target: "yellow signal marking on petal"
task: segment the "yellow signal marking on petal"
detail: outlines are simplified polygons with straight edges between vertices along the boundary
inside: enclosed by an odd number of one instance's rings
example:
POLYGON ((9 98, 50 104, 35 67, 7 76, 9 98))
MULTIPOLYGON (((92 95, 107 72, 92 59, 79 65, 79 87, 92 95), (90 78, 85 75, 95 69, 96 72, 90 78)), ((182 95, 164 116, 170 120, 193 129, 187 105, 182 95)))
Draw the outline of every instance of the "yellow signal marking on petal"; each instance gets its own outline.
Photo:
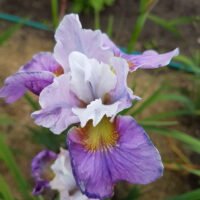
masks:
POLYGON ((81 129, 80 130, 80 135, 84 146, 87 150, 92 151, 101 150, 101 149, 105 150, 111 147, 116 145, 119 136, 115 128, 115 123, 110 122, 110 119, 106 117, 104 117, 98 125, 94 127, 92 124, 92 121, 89 121, 85 127, 81 129))

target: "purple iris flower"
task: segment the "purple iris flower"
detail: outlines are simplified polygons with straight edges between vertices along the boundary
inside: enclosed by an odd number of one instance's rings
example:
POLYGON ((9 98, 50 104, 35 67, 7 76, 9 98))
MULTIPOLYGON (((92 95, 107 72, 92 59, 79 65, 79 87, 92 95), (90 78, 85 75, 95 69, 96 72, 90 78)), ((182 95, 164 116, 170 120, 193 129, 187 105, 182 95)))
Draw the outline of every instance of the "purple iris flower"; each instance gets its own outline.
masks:
POLYGON ((86 197, 88 196, 83 195, 76 185, 76 183, 74 177, 72 173, 72 170, 70 162, 69 154, 67 150, 61 149, 59 154, 57 154, 51 151, 47 150, 45 150, 39 153, 33 158, 32 163, 32 175, 35 180, 36 185, 33 191, 33 195, 38 195, 42 193, 46 188, 53 190, 57 190, 58 191, 60 196, 60 200, 93 200, 86 197))
MULTIPOLYGON (((55 34, 56 43, 53 55, 44 53, 37 55, 17 73, 6 80, 5 85, 0 91, 0 97, 6 98, 7 102, 13 102, 23 95, 28 89, 39 96, 39 101, 41 109, 32 114, 36 124, 49 128, 54 134, 59 134, 65 130, 71 125, 75 124, 78 126, 71 129, 67 137, 73 173, 76 181, 82 192, 90 198, 96 198, 101 199, 113 196, 113 185, 121 180, 136 184, 148 184, 163 175, 163 166, 159 153, 152 143, 142 127, 138 125, 134 119, 129 116, 116 116, 119 112, 132 106, 133 99, 139 100, 140 98, 134 95, 132 91, 127 85, 127 76, 129 71, 134 71, 139 68, 155 68, 167 65, 173 57, 178 54, 178 48, 168 53, 160 54, 152 50, 144 52, 142 55, 129 55, 124 53, 109 39, 107 35, 98 30, 95 31, 83 29, 79 20, 78 15, 71 14, 64 17, 55 34)), ((63 189, 63 185, 58 185, 67 177, 68 171, 64 161, 67 156, 58 156, 52 152, 44 151, 35 158, 32 163, 33 175, 36 181, 36 186, 35 193, 39 193, 43 188, 49 187, 63 192, 60 193, 64 200, 69 193, 63 189), (55 165, 50 165, 55 175, 55 180, 50 182, 42 176, 46 165, 45 158, 49 161, 55 160, 55 165), (65 166, 60 171, 59 166, 65 166)))
POLYGON ((53 82, 54 77, 63 73, 63 68, 56 62, 51 53, 47 52, 42 52, 37 54, 28 62, 28 63, 21 67, 19 71, 6 79, 4 85, 0 90, 0 96, 1 98, 5 98, 7 103, 12 103, 14 102, 24 95, 26 91, 30 91, 38 96, 42 90, 53 82))

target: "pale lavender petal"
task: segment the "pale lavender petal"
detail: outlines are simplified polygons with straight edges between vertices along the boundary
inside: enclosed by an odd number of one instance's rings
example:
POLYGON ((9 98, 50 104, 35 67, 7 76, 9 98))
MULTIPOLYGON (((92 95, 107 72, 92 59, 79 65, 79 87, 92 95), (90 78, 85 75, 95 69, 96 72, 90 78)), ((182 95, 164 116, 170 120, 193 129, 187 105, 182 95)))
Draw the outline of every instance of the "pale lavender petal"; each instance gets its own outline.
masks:
POLYGON ((22 96, 23 96, 25 92, 29 90, 30 91, 37 95, 39 95, 42 90, 47 86, 53 82, 54 75, 52 73, 43 71, 45 72, 19 72, 9 77, 5 80, 4 85, 0 90, 0 98, 5 98, 7 103, 11 103, 17 100, 22 96))
POLYGON ((114 183, 124 180, 134 184, 147 184, 162 176, 163 171, 163 167, 159 153, 152 143, 142 127, 137 124, 130 116, 126 117, 117 117, 115 122, 115 131, 113 133, 118 134, 117 144, 105 148, 101 148, 91 151, 86 148, 82 134, 86 133, 87 129, 73 128, 68 135, 68 145, 70 153, 73 170, 77 183, 84 194, 92 198, 99 198, 101 199, 111 197, 113 192, 114 183))
POLYGON ((48 52, 41 52, 37 54, 33 56, 33 57, 28 63, 21 67, 20 71, 27 71, 31 72, 40 71, 48 71, 56 74, 60 69, 60 71, 62 70, 60 66, 56 61, 54 58, 52 53, 48 52))
POLYGON ((127 62, 123 59, 118 57, 114 57, 112 58, 110 63, 114 70, 117 78, 117 84, 116 84, 114 89, 109 92, 108 98, 108 102, 111 103, 118 101, 119 102, 118 111, 118 112, 131 106, 132 104, 133 99, 139 100, 140 98, 134 95, 133 96, 133 91, 128 87, 127 82, 127 78, 129 70, 127 62))
POLYGON ((39 195, 44 189, 49 187, 49 181, 47 176, 46 178, 47 172, 49 169, 50 171, 50 167, 53 161, 54 162, 56 160, 57 156, 58 155, 53 152, 48 150, 43 150, 34 157, 32 161, 31 167, 32 175, 34 179, 35 183, 35 186, 33 190, 33 194, 35 195, 39 195))
POLYGON ((56 59, 60 64, 60 65, 64 67, 65 71, 69 71, 69 67, 68 58, 69 54, 73 51, 78 51, 85 54, 86 56, 90 58, 94 58, 100 61, 107 63, 110 57, 114 53, 103 46, 103 42, 102 35, 101 31, 97 30, 95 31, 83 29, 82 28, 78 15, 74 14, 70 14, 65 16, 59 25, 55 33, 56 45, 54 49, 54 56, 56 59))
POLYGON ((130 55, 123 53, 122 52, 120 56, 124 58, 128 61, 130 69, 130 71, 134 71, 138 69, 138 68, 147 69, 152 69, 162 67, 168 65, 173 57, 177 56, 179 53, 179 49, 177 48, 172 51, 166 53, 160 54, 159 54, 155 51, 151 50, 145 51, 143 54, 139 55, 130 55))
POLYGON ((35 121, 35 123, 44 127, 50 128, 52 132, 56 133, 54 134, 59 134, 66 129, 72 124, 79 122, 79 120, 77 116, 72 112, 72 107, 75 106, 79 106, 81 103, 71 91, 70 88, 70 76, 69 74, 65 74, 58 77, 54 78, 54 82, 43 90, 40 95, 39 99, 40 107, 41 105, 41 110, 34 112, 32 115, 35 121))

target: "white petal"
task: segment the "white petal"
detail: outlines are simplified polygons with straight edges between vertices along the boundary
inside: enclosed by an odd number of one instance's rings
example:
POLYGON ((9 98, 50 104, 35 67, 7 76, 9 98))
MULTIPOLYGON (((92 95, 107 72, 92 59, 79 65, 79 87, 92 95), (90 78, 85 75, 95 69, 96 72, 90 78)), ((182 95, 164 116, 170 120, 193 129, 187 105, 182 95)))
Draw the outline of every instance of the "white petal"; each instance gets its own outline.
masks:
POLYGON ((51 168, 55 174, 55 175, 54 179, 50 182, 50 187, 59 191, 63 191, 64 190, 69 192, 69 191, 74 189, 75 187, 76 189, 76 183, 74 178, 72 172, 69 155, 68 151, 61 149, 61 151, 53 165, 52 164, 51 168))
POLYGON ((116 76, 109 65, 102 63, 100 63, 96 60, 87 58, 85 55, 78 52, 72 52, 69 57, 69 61, 71 72, 72 77, 71 84, 72 89, 80 99, 87 103, 88 103, 95 99, 102 98, 107 93, 111 90, 114 89, 117 82, 117 80, 116 76))
POLYGON ((112 117, 116 115, 117 114, 118 106, 120 102, 116 102, 110 105, 103 105, 102 101, 101 99, 97 99, 89 104, 86 108, 74 108, 73 107, 72 112, 79 117, 81 123, 81 127, 84 127, 89 120, 93 120, 93 126, 96 126, 106 114, 107 117, 112 117))

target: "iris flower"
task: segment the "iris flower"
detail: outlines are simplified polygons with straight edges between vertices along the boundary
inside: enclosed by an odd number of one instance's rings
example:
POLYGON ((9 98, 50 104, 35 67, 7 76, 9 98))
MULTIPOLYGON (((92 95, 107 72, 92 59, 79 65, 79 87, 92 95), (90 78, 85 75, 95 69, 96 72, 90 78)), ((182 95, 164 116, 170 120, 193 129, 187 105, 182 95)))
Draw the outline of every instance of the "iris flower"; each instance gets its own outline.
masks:
MULTIPOLYGON (((178 49, 163 54, 159 54, 152 50, 146 51, 140 55, 130 55, 123 52, 109 39, 107 35, 98 30, 95 31, 83 29, 79 20, 78 15, 71 14, 64 17, 57 29, 55 35, 56 43, 53 54, 53 60, 58 68, 59 76, 56 76, 54 70, 49 73, 51 80, 37 92, 41 109, 32 114, 36 124, 49 128, 54 134, 60 134, 71 126, 74 126, 68 131, 67 141, 72 169, 76 182, 82 193, 90 198, 104 199, 112 196, 115 183, 119 181, 127 181, 134 184, 148 184, 162 176, 163 172, 163 166, 159 152, 152 143, 143 128, 130 116, 122 116, 118 115, 119 112, 132 106, 132 101, 141 99, 134 95, 132 91, 127 85, 127 76, 129 71, 134 71, 140 68, 150 69, 164 66, 168 64, 172 58, 178 54, 178 49)), ((7 98, 7 101, 11 102, 21 96, 27 89, 38 88, 33 84, 30 74, 25 72, 27 79, 20 75, 15 80, 15 75, 6 80, 5 85, 0 92, 0 96, 7 98), (16 86, 20 85, 20 96, 11 81, 16 82, 16 86), (32 87, 26 86, 30 81, 32 87)), ((43 81, 43 77, 37 82, 36 86, 40 86, 43 81)), ((48 182, 43 182, 39 177, 40 183, 45 183, 49 186, 54 187, 48 182)), ((38 188, 41 189, 43 184, 39 184, 38 188)), ((62 174, 63 181, 66 176, 62 174)), ((56 172, 56 167, 51 168, 56 172)), ((57 183, 62 182, 59 178, 57 183)), ((48 62, 43 65, 46 67, 48 62)), ((34 69, 38 69, 35 65, 34 69)))
POLYGON ((36 183, 33 192, 34 195, 38 195, 42 193, 45 189, 49 189, 58 191, 60 196, 60 200, 93 200, 86 197, 88 196, 83 195, 77 186, 74 177, 72 173, 72 170, 70 162, 69 154, 67 150, 61 149, 59 154, 57 154, 53 152, 48 150, 44 150, 39 153, 33 158, 32 163, 32 175, 36 183))

